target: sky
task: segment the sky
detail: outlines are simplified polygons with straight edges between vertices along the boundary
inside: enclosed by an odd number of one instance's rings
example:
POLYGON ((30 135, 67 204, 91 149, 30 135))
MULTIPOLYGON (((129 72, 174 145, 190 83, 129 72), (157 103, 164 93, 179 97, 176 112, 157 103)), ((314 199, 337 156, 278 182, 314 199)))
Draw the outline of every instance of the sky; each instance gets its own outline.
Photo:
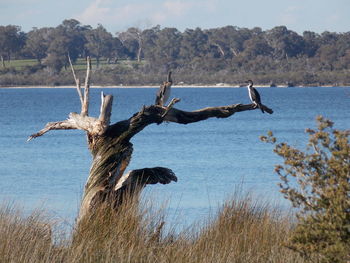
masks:
POLYGON ((321 33, 325 31, 338 32, 350 32, 350 0, 167 0, 163 1, 159 0, 0 0, 0 25, 19 25, 26 33, 34 27, 55 27, 60 24, 66 19, 76 19, 84 25, 90 25, 95 28, 100 23, 111 33, 121 32, 130 27, 138 27, 143 29, 158 25, 162 27, 174 27, 182 31, 186 29, 199 27, 203 29, 215 28, 230 25, 249 28, 259 27, 265 30, 270 29, 276 26, 285 25, 289 29, 295 31, 300 34, 304 31, 310 31, 321 33))

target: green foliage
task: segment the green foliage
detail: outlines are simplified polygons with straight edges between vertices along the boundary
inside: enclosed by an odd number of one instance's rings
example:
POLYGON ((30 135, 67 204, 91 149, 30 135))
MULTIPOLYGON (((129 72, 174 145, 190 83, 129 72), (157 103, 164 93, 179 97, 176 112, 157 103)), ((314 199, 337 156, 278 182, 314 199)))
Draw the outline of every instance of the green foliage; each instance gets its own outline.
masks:
MULTIPOLYGON (((134 64, 132 75, 152 75, 156 76, 164 73, 171 69, 185 77, 179 81, 191 84, 215 84, 223 81, 238 85, 248 75, 254 74, 254 79, 256 83, 267 85, 272 82, 278 85, 285 85, 287 81, 299 85, 317 86, 322 85, 350 85, 350 78, 348 71, 350 67, 350 32, 342 33, 325 32, 321 34, 307 31, 300 35, 284 26, 279 26, 266 31, 257 27, 250 29, 231 26, 209 29, 186 29, 183 33, 175 28, 162 28, 158 26, 146 29, 132 27, 115 35, 109 32, 100 24, 96 28, 86 25, 82 25, 78 20, 70 19, 64 21, 56 27, 36 28, 27 33, 21 32, 20 27, 11 25, 5 26, 0 26, 0 56, 2 67, 14 67, 8 61, 15 59, 35 59, 46 67, 46 72, 50 72, 51 77, 59 75, 62 69, 66 70, 68 65, 67 54, 71 56, 72 62, 90 56, 97 60, 97 66, 104 67, 102 59, 106 60, 108 64, 118 66, 119 59, 127 59, 135 61, 140 64, 134 64)), ((10 84, 21 83, 21 71, 12 76, 0 76, 10 84)), ((110 78, 99 77, 100 81, 97 85, 109 84, 110 78)), ((156 82, 156 77, 150 82, 138 82, 139 85, 147 85, 156 82)), ((31 76, 23 85, 34 84, 31 76)), ((42 85, 47 79, 42 79, 42 85)))
POLYGON ((9 62, 10 61, 12 55, 19 52, 23 47, 25 43, 25 36, 24 32, 21 31, 19 26, 12 25, 8 25, 6 26, 0 26, 0 55, 2 63, 2 67, 5 67, 5 63, 4 61, 6 58, 9 62))
MULTIPOLYGON (((284 164, 276 166, 276 171, 282 181, 280 185, 281 191, 286 199, 290 200, 294 207, 298 208, 297 216, 298 220, 297 226, 288 243, 289 247, 305 255, 316 255, 319 262, 349 262, 350 258, 350 146, 349 142, 350 130, 338 130, 334 128, 332 122, 320 116, 317 120, 318 126, 316 130, 310 129, 305 130, 310 135, 307 150, 302 151, 285 143, 276 144, 274 152, 284 159, 284 164)), ((262 140, 267 142, 276 143, 276 139, 271 132, 266 136, 262 136, 262 140)))
POLYGON ((35 28, 27 34, 26 46, 25 47, 25 52, 28 52, 32 57, 37 59, 40 64, 41 60, 46 57, 49 44, 49 38, 51 29, 47 28, 35 29, 37 28, 35 28))
POLYGON ((113 51, 117 50, 113 47, 113 36, 101 25, 100 25, 95 29, 89 30, 85 35, 85 37, 87 41, 85 45, 85 47, 87 50, 90 56, 96 58, 97 62, 97 68, 99 65, 99 61, 101 57, 112 57, 113 55, 113 51))

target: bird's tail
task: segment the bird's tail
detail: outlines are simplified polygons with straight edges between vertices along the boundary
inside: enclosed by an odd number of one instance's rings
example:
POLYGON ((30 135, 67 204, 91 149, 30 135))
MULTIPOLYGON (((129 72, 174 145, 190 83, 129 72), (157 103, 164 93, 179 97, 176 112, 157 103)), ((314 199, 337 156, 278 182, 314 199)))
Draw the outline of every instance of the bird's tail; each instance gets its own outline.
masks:
POLYGON ((262 111, 263 114, 264 112, 263 106, 259 103, 260 104, 257 104, 259 109, 262 111))

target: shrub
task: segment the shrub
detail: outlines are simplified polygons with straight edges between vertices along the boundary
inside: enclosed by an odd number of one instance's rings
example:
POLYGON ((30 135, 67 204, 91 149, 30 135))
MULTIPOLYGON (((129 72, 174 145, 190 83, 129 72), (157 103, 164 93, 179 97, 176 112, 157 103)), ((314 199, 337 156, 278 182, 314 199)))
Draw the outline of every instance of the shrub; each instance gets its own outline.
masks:
MULTIPOLYGON (((274 151, 283 158, 285 164, 276 166, 276 171, 282 181, 280 187, 284 197, 290 201, 294 207, 298 208, 297 213, 298 222, 288 242, 287 246, 306 256, 315 256, 319 262, 350 262, 350 146, 349 142, 350 130, 338 130, 333 127, 333 122, 320 116, 316 119, 318 124, 317 130, 309 129, 305 130, 309 135, 309 140, 306 151, 302 151, 285 143, 276 144, 274 151)), ((262 136, 262 140, 267 142, 276 143, 276 139, 270 131, 268 136, 262 136)))

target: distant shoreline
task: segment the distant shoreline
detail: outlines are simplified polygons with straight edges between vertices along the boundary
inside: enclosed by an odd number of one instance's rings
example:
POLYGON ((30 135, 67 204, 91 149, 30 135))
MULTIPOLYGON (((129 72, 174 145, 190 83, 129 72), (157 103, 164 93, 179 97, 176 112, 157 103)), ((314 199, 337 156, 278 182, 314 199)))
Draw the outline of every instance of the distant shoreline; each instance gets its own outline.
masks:
MULTIPOLYGON (((77 87, 72 85, 54 86, 35 86, 29 85, 31 86, 0 86, 0 89, 25 89, 29 88, 46 89, 68 89, 75 88, 77 87)), ((91 85, 90 88, 94 89, 103 88, 111 89, 116 88, 130 88, 134 89, 139 88, 159 88, 159 85, 139 85, 141 86, 135 85, 99 85, 93 86, 95 85, 91 85)), ((173 85, 172 88, 241 88, 246 86, 242 86, 225 84, 221 85, 217 84, 215 85, 173 85)), ((298 88, 319 87, 349 87, 347 86, 336 86, 330 85, 312 86, 303 85, 299 86, 293 86, 298 88)), ((254 86, 260 88, 270 88, 270 86, 268 85, 260 85, 258 84, 254 86)), ((275 88, 288 88, 288 86, 284 85, 280 85, 282 86, 275 86, 275 88)))

